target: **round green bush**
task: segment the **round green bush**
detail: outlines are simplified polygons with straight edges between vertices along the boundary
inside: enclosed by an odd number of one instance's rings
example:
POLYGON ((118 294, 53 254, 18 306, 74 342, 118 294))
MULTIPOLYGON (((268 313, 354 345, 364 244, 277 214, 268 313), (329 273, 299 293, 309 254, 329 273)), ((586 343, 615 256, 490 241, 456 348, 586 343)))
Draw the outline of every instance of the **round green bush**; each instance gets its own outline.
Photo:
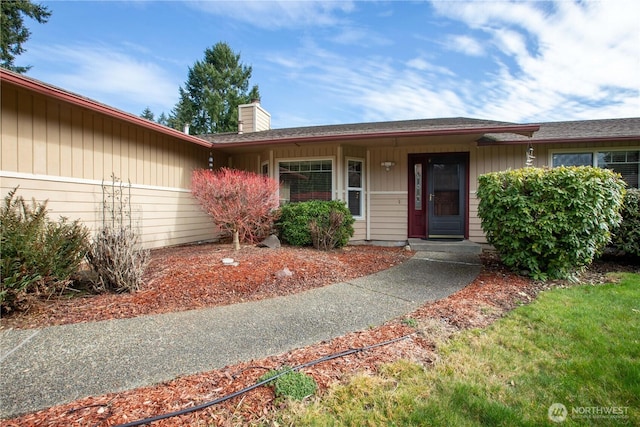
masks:
POLYGON ((278 376, 271 384, 277 397, 288 397, 297 400, 301 400, 308 396, 313 395, 317 389, 317 384, 313 377, 303 373, 293 370, 289 367, 284 367, 279 370, 272 370, 267 373, 258 379, 258 383, 277 376, 278 376))
POLYGON ((622 221, 619 227, 616 231, 611 245, 618 250, 630 255, 640 257, 640 189, 628 189, 624 199, 623 207, 621 212, 622 216, 622 221))
POLYGON ((314 222, 323 232, 331 234, 331 240, 335 242, 334 247, 341 247, 347 244, 354 233, 353 225, 354 220, 345 203, 337 200, 327 201, 316 201, 311 201, 291 203, 281 206, 279 220, 275 223, 280 237, 284 242, 296 246, 312 246, 313 240, 310 225, 314 222), (332 218, 340 218, 341 222, 337 224, 332 224, 332 218))
POLYGON ((568 278, 577 270, 590 264, 596 255, 604 249, 611 239, 611 233, 621 221, 620 211, 626 184, 617 174, 610 170, 592 167, 561 167, 551 169, 529 168, 480 175, 477 195, 480 200, 478 213, 488 241, 497 249, 504 263, 515 270, 526 273, 537 279, 568 278))

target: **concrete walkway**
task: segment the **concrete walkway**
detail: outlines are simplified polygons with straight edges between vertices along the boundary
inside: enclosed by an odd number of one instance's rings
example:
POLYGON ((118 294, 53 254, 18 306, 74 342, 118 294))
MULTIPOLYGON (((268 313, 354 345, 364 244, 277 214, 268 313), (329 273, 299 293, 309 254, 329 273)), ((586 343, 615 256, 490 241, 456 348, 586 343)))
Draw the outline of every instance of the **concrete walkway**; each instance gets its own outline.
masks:
POLYGON ((418 252, 413 258, 399 265, 373 275, 288 296, 222 307, 117 320, 58 326, 28 330, 10 330, 0 332, 0 418, 6 418, 87 397, 126 390, 170 380, 180 376, 217 369, 240 362, 274 355, 373 326, 410 312, 425 303, 445 297, 469 284, 481 270, 478 255, 418 252))

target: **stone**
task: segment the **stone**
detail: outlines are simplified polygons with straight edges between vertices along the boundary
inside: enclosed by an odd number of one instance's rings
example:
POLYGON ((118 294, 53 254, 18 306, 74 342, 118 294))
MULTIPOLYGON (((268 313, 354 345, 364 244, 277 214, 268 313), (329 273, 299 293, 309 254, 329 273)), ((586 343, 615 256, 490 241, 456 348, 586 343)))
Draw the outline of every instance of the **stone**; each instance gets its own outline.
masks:
POLYGON ((293 276, 293 272, 286 267, 282 269, 275 273, 276 278, 281 279, 289 278, 293 276))
POLYGON ((282 246, 281 245, 280 241, 276 235, 270 235, 265 239, 261 242, 256 245, 259 247, 264 247, 274 249, 280 248, 282 246))

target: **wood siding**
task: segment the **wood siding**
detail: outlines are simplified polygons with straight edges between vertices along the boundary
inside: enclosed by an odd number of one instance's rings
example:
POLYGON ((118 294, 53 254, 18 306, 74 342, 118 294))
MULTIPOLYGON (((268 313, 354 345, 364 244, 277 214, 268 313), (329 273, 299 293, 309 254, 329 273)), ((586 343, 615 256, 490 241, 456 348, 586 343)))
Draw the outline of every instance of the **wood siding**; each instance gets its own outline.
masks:
POLYGON ((94 230, 102 194, 101 182, 111 182, 111 174, 133 185, 132 195, 134 207, 138 210, 143 242, 149 248, 210 239, 214 237, 210 219, 201 211, 189 193, 191 174, 195 168, 207 168, 209 152, 207 148, 147 129, 83 108, 78 107, 9 85, 3 85, 1 96, 1 124, 0 173, 2 197, 19 184, 19 194, 26 199, 49 200, 50 217, 66 216, 71 219, 81 218, 94 230))

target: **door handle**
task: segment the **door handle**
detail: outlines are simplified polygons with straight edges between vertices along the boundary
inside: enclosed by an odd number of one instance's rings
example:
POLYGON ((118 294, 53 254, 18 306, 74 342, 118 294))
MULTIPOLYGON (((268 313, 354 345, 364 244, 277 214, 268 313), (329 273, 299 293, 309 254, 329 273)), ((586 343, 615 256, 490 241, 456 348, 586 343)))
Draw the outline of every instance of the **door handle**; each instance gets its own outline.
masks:
POLYGON ((434 194, 429 194, 429 200, 430 202, 433 201, 434 197, 434 194))

